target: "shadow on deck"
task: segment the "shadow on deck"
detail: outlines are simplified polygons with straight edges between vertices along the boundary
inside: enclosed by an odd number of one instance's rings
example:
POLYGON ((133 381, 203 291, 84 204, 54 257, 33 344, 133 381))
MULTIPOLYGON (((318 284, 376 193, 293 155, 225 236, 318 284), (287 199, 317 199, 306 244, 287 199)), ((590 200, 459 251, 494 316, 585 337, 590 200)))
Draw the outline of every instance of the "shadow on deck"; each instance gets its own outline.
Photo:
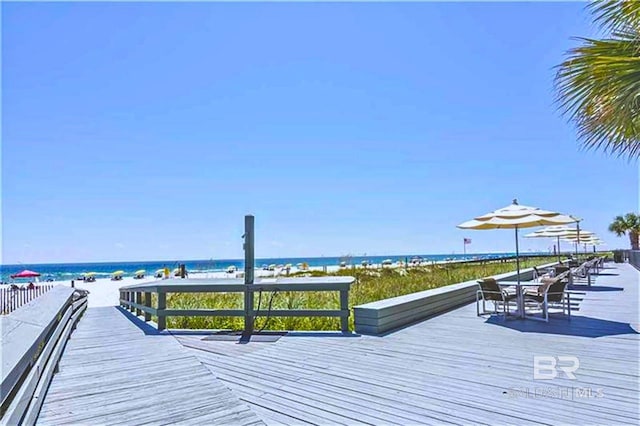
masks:
POLYGON ((627 323, 613 321, 576 315, 572 315, 571 321, 565 317, 559 318, 551 318, 548 323, 529 320, 511 319, 506 320, 493 316, 487 319, 486 323, 526 333, 551 334, 595 338, 607 336, 628 335, 635 335, 640 334, 627 323))
POLYGON ((89 309, 64 354, 60 377, 55 377, 43 409, 43 423, 107 423, 121 421, 130 424, 179 422, 180 417, 191 423, 215 422, 215 415, 226 415, 226 408, 217 408, 210 395, 219 393, 221 407, 231 404, 230 419, 256 425, 261 420, 268 424, 640 424, 640 391, 638 313, 638 284, 640 273, 628 265, 616 265, 613 272, 594 277, 593 287, 579 286, 580 308, 571 318, 553 318, 547 323, 524 320, 477 317, 473 303, 381 336, 363 336, 330 332, 291 332, 274 342, 253 341, 243 345, 233 341, 207 340, 212 331, 169 330, 160 332, 123 308, 89 309), (570 355, 580 360, 574 381, 560 373, 554 380, 535 380, 533 360, 536 355, 559 357, 570 355), (172 412, 180 407, 169 396, 182 400, 193 411, 172 412), (151 398, 138 388, 139 383, 155 391, 151 398), (113 395, 109 389, 120 389, 121 393, 113 395))

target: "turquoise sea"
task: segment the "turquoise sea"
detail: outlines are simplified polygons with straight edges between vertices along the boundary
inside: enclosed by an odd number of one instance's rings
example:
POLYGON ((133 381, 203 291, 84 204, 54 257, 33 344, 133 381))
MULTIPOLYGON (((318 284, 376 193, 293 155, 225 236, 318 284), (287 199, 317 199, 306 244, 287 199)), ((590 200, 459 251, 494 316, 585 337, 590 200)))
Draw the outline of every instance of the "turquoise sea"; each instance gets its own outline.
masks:
MULTIPOLYGON (((145 269, 149 275, 160 269, 166 267, 173 269, 184 263, 189 272, 214 272, 225 271, 228 267, 233 265, 239 270, 244 269, 244 259, 210 259, 208 260, 150 261, 83 263, 35 264, 0 265, 2 282, 12 281, 9 276, 25 269, 32 270, 42 274, 40 281, 48 279, 59 281, 75 279, 87 272, 96 272, 96 278, 105 278, 110 277, 111 273, 118 270, 125 270, 125 276, 132 276, 135 271, 145 269)), ((415 257, 419 257, 426 261, 488 259, 512 256, 516 253, 475 253, 471 254, 425 254, 421 255, 411 254, 376 256, 310 257, 304 258, 267 258, 257 259, 255 267, 259 269, 266 265, 274 264, 278 265, 295 264, 305 262, 311 267, 318 267, 336 265, 343 261, 349 264, 359 265, 365 260, 372 264, 379 264, 386 259, 390 259, 394 262, 401 260, 410 260, 415 257)), ((531 255, 536 253, 526 253, 531 255)))

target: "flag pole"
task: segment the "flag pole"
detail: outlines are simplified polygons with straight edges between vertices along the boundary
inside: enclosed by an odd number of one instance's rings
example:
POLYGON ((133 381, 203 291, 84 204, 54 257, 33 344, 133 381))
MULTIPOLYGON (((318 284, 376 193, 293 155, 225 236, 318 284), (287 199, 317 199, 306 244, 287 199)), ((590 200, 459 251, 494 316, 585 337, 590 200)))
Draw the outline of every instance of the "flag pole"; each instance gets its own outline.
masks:
POLYGON ((466 255, 466 238, 463 238, 463 251, 465 257, 466 255))

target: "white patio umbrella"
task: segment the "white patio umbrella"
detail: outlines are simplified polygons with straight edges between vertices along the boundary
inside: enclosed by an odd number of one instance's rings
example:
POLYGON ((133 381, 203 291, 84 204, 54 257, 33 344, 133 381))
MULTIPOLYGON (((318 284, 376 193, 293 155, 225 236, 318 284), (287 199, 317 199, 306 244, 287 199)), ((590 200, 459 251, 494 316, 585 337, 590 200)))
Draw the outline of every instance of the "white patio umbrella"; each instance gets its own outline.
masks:
POLYGON ((594 240, 595 240, 599 241, 599 237, 592 233, 590 233, 586 235, 583 234, 583 231, 580 231, 580 236, 573 234, 575 235, 564 235, 562 238, 567 241, 575 242, 579 242, 581 243, 586 241, 588 242, 594 240))
POLYGON ((555 226, 550 226, 525 235, 524 238, 548 238, 552 237, 557 238, 557 249, 558 259, 560 262, 560 239, 563 239, 575 236, 590 236, 594 234, 589 231, 583 230, 579 230, 576 228, 572 228, 565 225, 553 225, 555 226))
POLYGON ((571 230, 575 230, 574 228, 570 228, 565 225, 556 225, 552 226, 549 226, 543 229, 535 231, 531 233, 524 235, 525 238, 557 238, 557 251, 558 261, 560 261, 561 254, 560 245, 560 238, 562 234, 571 230))
POLYGON ((604 242, 598 238, 595 234, 591 233, 587 236, 583 236, 581 231, 580 237, 576 236, 578 235, 568 236, 562 239, 576 244, 576 252, 578 244, 584 244, 585 248, 585 254, 586 252, 586 245, 590 245, 594 246, 594 250, 596 245, 604 244, 604 242))
POLYGON ((494 211, 458 225, 459 228, 466 229, 486 230, 487 229, 514 229, 515 233, 517 277, 518 285, 520 282, 520 269, 519 256, 518 229, 540 226, 551 225, 559 225, 577 222, 579 219, 566 215, 555 212, 543 210, 538 208, 521 205, 514 199, 512 204, 499 210, 494 211))

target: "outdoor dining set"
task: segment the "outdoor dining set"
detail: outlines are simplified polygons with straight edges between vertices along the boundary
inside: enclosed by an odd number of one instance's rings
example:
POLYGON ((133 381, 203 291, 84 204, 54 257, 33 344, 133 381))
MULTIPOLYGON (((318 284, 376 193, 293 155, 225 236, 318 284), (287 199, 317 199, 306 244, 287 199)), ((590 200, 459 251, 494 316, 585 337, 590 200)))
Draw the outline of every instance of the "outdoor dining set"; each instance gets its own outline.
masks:
MULTIPOLYGON (((505 319, 509 316, 538 320, 548 322, 550 309, 559 308, 562 314, 571 320, 571 293, 567 290, 574 283, 573 278, 577 276, 590 277, 591 270, 597 271, 603 266, 604 257, 593 257, 581 264, 575 264, 573 261, 543 270, 539 270, 534 267, 533 281, 498 281, 494 278, 485 278, 478 281, 479 288, 476 294, 477 315, 493 314, 502 315, 505 319), (486 301, 493 302, 493 311, 487 310, 486 301), (511 312, 511 305, 515 305, 515 311, 511 312)), ((592 282, 588 279, 588 285, 592 282)))
POLYGON ((560 238, 576 243, 576 255, 578 244, 584 243, 594 246, 603 243, 592 232, 581 230, 578 223, 582 220, 574 216, 528 206, 521 205, 514 199, 511 205, 474 218, 457 226, 458 228, 476 230, 513 229, 515 233, 516 265, 516 281, 498 281, 494 278, 486 278, 478 281, 479 287, 476 298, 478 315, 480 315, 480 301, 482 301, 483 308, 482 312, 487 314, 485 301, 492 301, 494 305, 494 313, 498 314, 500 309, 505 318, 511 314, 510 305, 515 304, 516 308, 515 317, 539 319, 549 322, 549 307, 560 307, 570 320, 571 308, 570 294, 566 291, 574 275, 586 273, 589 286, 591 282, 589 272, 590 268, 599 268, 602 262, 601 258, 592 257, 586 262, 580 265, 573 263, 565 265, 560 260, 560 238), (534 281, 523 283, 520 269, 518 229, 547 226, 547 228, 524 236, 530 238, 545 238, 552 237, 557 238, 558 265, 545 271, 539 271, 534 268, 534 281), (527 310, 541 311, 542 316, 529 315, 527 310), (576 223, 575 228, 567 227, 572 223, 576 223))

